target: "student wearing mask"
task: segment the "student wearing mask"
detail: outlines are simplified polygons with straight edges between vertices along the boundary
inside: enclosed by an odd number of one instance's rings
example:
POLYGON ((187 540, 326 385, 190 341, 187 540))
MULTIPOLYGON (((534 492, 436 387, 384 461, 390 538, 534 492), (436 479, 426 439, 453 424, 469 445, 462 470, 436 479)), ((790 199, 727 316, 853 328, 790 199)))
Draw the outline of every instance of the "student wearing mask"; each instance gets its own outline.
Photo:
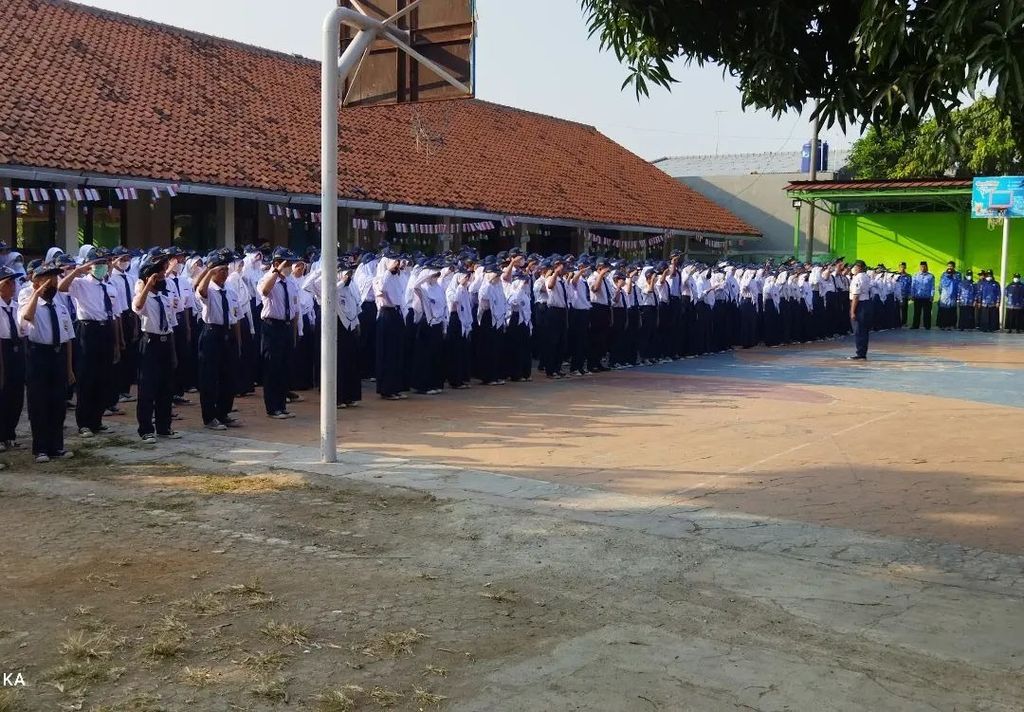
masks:
POLYGON ((296 331, 296 321, 299 316, 298 285, 291 276, 291 265, 299 259, 287 248, 277 247, 272 256, 271 268, 259 282, 258 289, 262 302, 262 343, 261 347, 264 396, 264 404, 268 417, 275 419, 289 419, 295 416, 287 410, 287 398, 296 331))
POLYGON ((117 295, 116 310, 119 314, 120 336, 120 356, 115 375, 115 404, 135 401, 135 397, 130 392, 136 378, 139 334, 138 319, 132 309, 136 277, 131 274, 132 257, 126 248, 119 246, 111 250, 111 270, 108 280, 117 295))
POLYGON ((46 463, 53 459, 72 458, 73 452, 64 449, 63 430, 66 410, 65 401, 67 388, 71 374, 67 346, 75 337, 70 313, 58 296, 58 276, 63 272, 59 265, 51 262, 42 264, 33 271, 30 290, 23 294, 24 299, 19 305, 19 326, 27 336, 27 356, 26 379, 29 421, 32 433, 32 452, 36 463, 46 463))
POLYGON ((338 408, 348 408, 357 407, 362 399, 362 389, 361 378, 362 366, 360 350, 360 314, 363 301, 353 282, 355 265, 342 264, 338 275, 336 308, 339 321, 337 339, 337 382, 336 391, 338 408))
POLYGON ((174 339, 176 355, 174 404, 179 405, 190 405, 191 401, 184 395, 192 389, 193 353, 193 316, 194 299, 191 286, 184 272, 185 254, 180 248, 173 246, 163 251, 168 258, 166 277, 167 288, 172 300, 172 308, 175 314, 174 339))
POLYGON ((1011 283, 1005 287, 1004 297, 1006 304, 1006 321, 1003 328, 1009 333, 1024 333, 1024 285, 1021 281, 1021 275, 1018 273, 1013 275, 1011 283))
POLYGON ((976 329, 977 325, 975 316, 978 291, 978 285, 973 281, 973 272, 967 271, 959 286, 957 296, 958 320, 958 327, 960 331, 976 329))
POLYGON ((934 276, 929 272, 927 262, 921 261, 918 274, 913 275, 911 286, 911 297, 914 303, 914 311, 912 329, 919 329, 923 319, 925 330, 931 330, 932 309, 935 286, 934 276))
POLYGON ((1001 288, 998 282, 994 280, 992 271, 988 270, 982 273, 982 280, 978 288, 978 329, 984 332, 994 332, 999 330, 999 309, 1001 301, 1001 288))
POLYGON ((90 247, 84 254, 85 263, 71 271, 59 281, 58 291, 69 294, 75 305, 78 318, 78 338, 79 356, 76 366, 76 379, 78 386, 76 417, 79 435, 85 439, 110 430, 102 422, 103 414, 111 405, 111 397, 115 390, 115 365, 120 361, 119 314, 116 308, 118 297, 114 288, 107 280, 109 269, 109 255, 103 248, 90 247))
POLYGON ((946 270, 940 278, 939 289, 939 303, 936 323, 939 329, 946 331, 951 331, 956 327, 957 319, 957 295, 961 277, 955 268, 955 263, 951 261, 947 265, 946 270))

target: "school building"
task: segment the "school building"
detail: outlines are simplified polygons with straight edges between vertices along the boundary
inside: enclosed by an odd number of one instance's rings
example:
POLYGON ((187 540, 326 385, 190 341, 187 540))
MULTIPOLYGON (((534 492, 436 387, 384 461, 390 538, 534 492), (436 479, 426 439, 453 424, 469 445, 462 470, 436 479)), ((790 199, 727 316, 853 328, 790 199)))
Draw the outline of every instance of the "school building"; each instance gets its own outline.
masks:
MULTIPOLYGON (((299 251, 320 241, 320 63, 60 0, 8 0, 0 10, 0 240, 33 257, 55 244, 69 250, 83 243, 137 247, 174 244, 196 250, 253 243, 286 244, 299 251)), ((660 253, 670 247, 712 249, 759 238, 759 231, 720 205, 678 182, 588 126, 474 99, 345 108, 340 111, 339 240, 342 247, 375 246, 386 239, 405 249, 433 252, 471 242, 487 253, 516 246, 539 252, 578 252, 589 249, 660 253)))
MULTIPOLYGON (((999 273, 1002 243, 1002 226, 971 217, 970 203, 972 188, 971 179, 928 179, 872 181, 794 181, 785 188, 790 199, 805 202, 814 199, 830 224, 829 255, 863 260, 870 266, 881 264, 894 270, 902 260, 908 263, 908 271, 915 272, 921 260, 928 261, 931 272, 940 273, 948 260, 955 260, 960 271, 993 270, 998 280, 1006 281, 999 273)), ((1024 271, 1024 224, 1019 220, 1011 220, 1010 246, 1008 262, 1009 274, 1024 271)))

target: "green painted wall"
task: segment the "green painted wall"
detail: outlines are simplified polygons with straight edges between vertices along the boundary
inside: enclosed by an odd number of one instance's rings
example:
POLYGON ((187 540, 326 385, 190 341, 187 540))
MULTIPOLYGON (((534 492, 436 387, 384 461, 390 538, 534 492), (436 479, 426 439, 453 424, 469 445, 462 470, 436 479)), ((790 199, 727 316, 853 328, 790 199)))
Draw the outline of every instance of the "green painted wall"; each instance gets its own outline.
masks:
MULTIPOLYGON (((999 280, 1002 227, 989 232, 986 220, 970 218, 967 214, 952 212, 933 212, 929 213, 889 213, 839 214, 834 219, 831 253, 849 259, 863 259, 869 266, 883 263, 892 270, 902 261, 908 262, 908 271, 916 272, 919 261, 927 259, 931 272, 938 274, 949 259, 955 260, 961 273, 970 267, 975 273, 982 269, 992 269, 999 280)), ((1011 221, 1009 260, 1009 274, 1024 271, 1024 219, 1011 221)))

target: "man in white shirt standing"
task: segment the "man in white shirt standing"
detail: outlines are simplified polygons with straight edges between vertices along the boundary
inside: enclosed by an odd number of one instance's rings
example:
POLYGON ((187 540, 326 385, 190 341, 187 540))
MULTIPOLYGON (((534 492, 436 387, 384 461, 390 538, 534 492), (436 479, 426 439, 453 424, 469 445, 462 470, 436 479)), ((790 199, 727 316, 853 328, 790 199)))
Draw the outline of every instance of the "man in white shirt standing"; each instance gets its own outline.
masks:
POLYGON ((276 419, 287 419, 295 416, 286 409, 292 355, 294 350, 296 321, 299 315, 298 292, 300 287, 291 276, 291 265, 299 259, 288 248, 278 247, 272 255, 272 267, 259 282, 258 290, 262 299, 262 344, 264 401, 268 417, 276 419))
POLYGON ((24 404, 26 359, 22 334, 17 322, 16 279, 17 273, 6 267, 0 267, 0 453, 16 447, 16 430, 24 404))
POLYGON ((866 360, 868 348, 871 323, 871 281, 866 272, 866 265, 863 260, 858 260, 852 267, 853 276, 850 287, 850 319, 853 326, 856 344, 856 355, 847 358, 851 360, 866 360))

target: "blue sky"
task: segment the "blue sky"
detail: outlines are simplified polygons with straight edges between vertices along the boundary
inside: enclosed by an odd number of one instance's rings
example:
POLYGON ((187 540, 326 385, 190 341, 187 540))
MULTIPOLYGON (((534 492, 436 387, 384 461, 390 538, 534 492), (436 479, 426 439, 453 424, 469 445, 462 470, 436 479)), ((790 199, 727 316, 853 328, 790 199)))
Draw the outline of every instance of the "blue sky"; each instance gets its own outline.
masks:
MULTIPOLYGON (((477 0, 479 23, 477 55, 477 94, 481 98, 589 124, 645 158, 677 155, 798 150, 809 137, 808 119, 790 113, 776 121, 766 112, 742 112, 736 85, 717 68, 674 67, 678 82, 670 92, 655 88, 650 98, 637 101, 631 89, 619 90, 626 72, 611 54, 600 52, 597 40, 588 39, 586 24, 577 0, 477 0)), ((319 59, 321 20, 335 0, 293 0, 286 2, 263 0, 80 0, 87 4, 269 48, 319 59)), ((855 136, 845 137, 835 128, 822 134, 835 147, 846 147, 855 136)))

